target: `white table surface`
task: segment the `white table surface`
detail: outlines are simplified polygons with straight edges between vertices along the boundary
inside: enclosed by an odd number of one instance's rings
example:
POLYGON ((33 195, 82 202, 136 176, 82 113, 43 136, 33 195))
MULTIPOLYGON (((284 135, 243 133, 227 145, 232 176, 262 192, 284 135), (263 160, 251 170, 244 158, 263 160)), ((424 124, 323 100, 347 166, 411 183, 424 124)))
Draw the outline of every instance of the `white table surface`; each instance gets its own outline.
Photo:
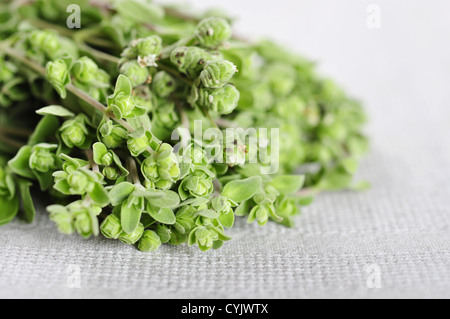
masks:
POLYGON ((58 233, 42 208, 33 226, 17 221, 0 229, 0 297, 66 298, 140 298, 401 298, 450 297, 450 5, 448 0, 395 0, 300 0, 257 1, 249 0, 191 0, 199 8, 215 5, 225 8, 239 19, 236 27, 244 34, 270 36, 319 62, 323 73, 333 77, 355 96, 363 100, 371 116, 368 132, 372 138, 372 150, 363 163, 358 177, 372 181, 372 189, 364 193, 343 192, 323 195, 297 220, 297 228, 286 229, 273 224, 263 228, 240 221, 231 233, 234 239, 220 250, 204 253, 185 247, 164 247, 154 254, 144 254, 119 243, 99 238, 85 241, 75 236, 69 238, 58 233), (382 10, 381 29, 368 29, 366 8, 372 3, 378 4, 382 10), (369 289, 367 266, 379 266, 380 288, 369 289), (74 270, 79 270, 80 288, 70 288, 74 270))

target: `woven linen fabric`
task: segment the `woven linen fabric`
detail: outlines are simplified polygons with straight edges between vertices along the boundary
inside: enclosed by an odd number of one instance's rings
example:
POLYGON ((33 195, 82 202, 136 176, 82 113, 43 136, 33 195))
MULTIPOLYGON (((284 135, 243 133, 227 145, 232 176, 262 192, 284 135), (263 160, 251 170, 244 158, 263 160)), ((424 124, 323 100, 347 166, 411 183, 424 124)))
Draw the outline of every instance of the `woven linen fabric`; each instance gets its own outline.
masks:
POLYGON ((58 233, 41 204, 36 222, 30 226, 18 220, 0 229, 0 297, 55 298, 450 298, 450 73, 449 46, 450 20, 445 17, 450 8, 448 1, 377 1, 382 11, 381 29, 369 29, 366 24, 368 2, 357 0, 339 1, 278 1, 277 11, 266 1, 259 1, 260 11, 256 15, 245 2, 230 0, 226 3, 208 0, 192 3, 202 5, 213 3, 227 5, 230 11, 241 16, 240 29, 271 35, 289 43, 296 39, 294 48, 323 62, 321 70, 325 70, 365 102, 370 114, 371 122, 368 131, 372 139, 371 151, 363 162, 357 178, 371 181, 372 189, 363 193, 343 192, 324 194, 296 220, 297 228, 288 229, 272 224, 264 228, 239 220, 235 228, 229 232, 233 239, 220 250, 203 253, 196 248, 163 246, 157 253, 146 254, 115 241, 97 238, 86 241, 76 236, 67 237, 58 233), (270 13, 277 23, 267 25, 257 18, 270 13))

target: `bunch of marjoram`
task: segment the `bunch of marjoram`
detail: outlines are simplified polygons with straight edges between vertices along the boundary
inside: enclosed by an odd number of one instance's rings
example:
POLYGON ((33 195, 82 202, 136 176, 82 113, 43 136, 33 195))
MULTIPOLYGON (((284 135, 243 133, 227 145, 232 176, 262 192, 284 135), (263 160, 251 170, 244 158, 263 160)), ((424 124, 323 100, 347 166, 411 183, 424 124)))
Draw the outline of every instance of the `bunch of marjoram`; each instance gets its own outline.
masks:
POLYGON ((348 97, 332 82, 318 76, 312 63, 291 53, 271 42, 251 42, 233 34, 228 18, 219 13, 195 16, 145 0, 120 0, 109 3, 83 1, 39 0, 1 4, 0 12, 0 226, 17 217, 33 223, 35 211, 32 195, 47 204, 50 218, 63 234, 77 233, 85 238, 101 235, 136 247, 142 251, 154 251, 164 244, 197 246, 203 251, 220 248, 230 238, 225 231, 234 225, 236 215, 264 226, 269 220, 291 228, 302 206, 309 205, 316 194, 325 191, 362 188, 366 183, 353 184, 353 176, 368 145, 367 139, 361 132, 366 117, 359 103, 348 97), (68 21, 77 24, 77 8, 81 10, 82 28, 68 29, 68 21), (72 3, 73 11, 72 17, 66 11, 72 3))

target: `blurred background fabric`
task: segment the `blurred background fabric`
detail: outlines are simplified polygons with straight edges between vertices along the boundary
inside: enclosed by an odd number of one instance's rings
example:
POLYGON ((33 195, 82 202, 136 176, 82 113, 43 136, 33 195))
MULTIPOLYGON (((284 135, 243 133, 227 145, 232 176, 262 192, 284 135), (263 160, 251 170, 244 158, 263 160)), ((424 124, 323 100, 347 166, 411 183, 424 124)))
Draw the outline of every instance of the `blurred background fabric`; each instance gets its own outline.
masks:
MULTIPOLYGON (((233 239, 220 250, 201 254, 196 248, 163 246, 157 253, 145 254, 119 243, 100 238, 88 240, 60 235, 41 206, 36 223, 30 225, 17 221, 0 229, 0 297, 63 298, 390 298, 450 298, 450 2, 446 0, 341 0, 261 1, 245 0, 189 0, 195 9, 221 7, 235 18, 238 32, 254 38, 265 35, 318 62, 321 73, 336 80, 352 95, 364 102, 371 119, 367 132, 372 140, 371 150, 362 165, 358 178, 370 181, 373 189, 362 193, 344 192, 321 195, 296 221, 297 227, 289 230, 273 224, 263 228, 240 221, 230 233, 233 239), (367 23, 372 13, 373 4, 381 10, 380 28, 370 28, 367 23)), ((164 2, 187 3, 173 0, 164 2)))

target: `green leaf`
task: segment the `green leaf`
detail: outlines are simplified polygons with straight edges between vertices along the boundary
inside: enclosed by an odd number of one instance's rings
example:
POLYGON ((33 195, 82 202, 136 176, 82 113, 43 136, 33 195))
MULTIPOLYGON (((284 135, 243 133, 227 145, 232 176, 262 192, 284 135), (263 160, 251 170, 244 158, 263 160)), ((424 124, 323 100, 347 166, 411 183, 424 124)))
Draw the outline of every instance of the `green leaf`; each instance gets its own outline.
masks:
POLYGON ((180 204, 179 207, 189 206, 197 207, 202 206, 208 203, 209 201, 209 199, 201 197, 197 198, 192 198, 185 201, 180 204))
POLYGON ((192 230, 189 235, 188 240, 188 246, 192 246, 195 245, 196 241, 196 232, 198 228, 196 228, 192 230))
POLYGON ((348 168, 342 165, 338 165, 338 166, 331 169, 326 172, 325 173, 321 180, 316 187, 318 190, 327 191, 325 190, 334 191, 344 189, 350 186, 353 179, 353 175, 348 172, 348 168))
POLYGON ((250 205, 249 201, 245 201, 238 206, 235 211, 235 215, 241 217, 245 216, 249 213, 250 209, 250 205))
POLYGON ((123 75, 119 75, 118 79, 117 80, 114 95, 115 96, 120 93, 124 93, 127 96, 131 95, 133 90, 131 81, 127 77, 123 75))
POLYGON ((143 214, 141 218, 141 222, 144 226, 144 228, 148 228, 149 226, 153 225, 158 222, 152 218, 149 214, 143 214))
POLYGON ((51 106, 44 107, 36 111, 37 114, 42 115, 51 115, 59 117, 73 117, 76 115, 62 106, 55 105, 51 105, 51 106))
POLYGON ((101 184, 97 183, 96 183, 94 188, 89 194, 90 198, 98 205, 102 207, 105 207, 110 204, 111 201, 109 195, 101 184))
POLYGON ((302 197, 298 198, 298 204, 301 206, 307 206, 311 205, 314 201, 315 197, 313 196, 308 196, 306 197, 302 197))
POLYGON ((126 182, 122 182, 124 183, 120 183, 113 188, 109 193, 109 198, 110 196, 112 206, 117 206, 124 202, 133 192, 135 190, 135 186, 133 184, 126 182))
POLYGON ((268 184, 278 190, 281 194, 285 195, 289 195, 297 192, 303 187, 305 180, 305 176, 303 175, 285 175, 281 176, 277 176, 268 184))
POLYGON ((38 181, 40 185, 41 190, 44 191, 48 190, 53 185, 54 181, 53 176, 51 171, 44 173, 33 171, 33 173, 35 177, 38 181))
POLYGON ((94 162, 99 165, 103 165, 102 160, 103 157, 108 153, 108 149, 106 147, 103 143, 98 142, 93 145, 93 154, 94 162))
POLYGON ((161 191, 164 195, 164 197, 158 198, 148 198, 148 200, 151 204, 153 206, 161 208, 171 208, 173 209, 178 207, 180 203, 180 199, 179 195, 175 192, 171 191, 161 191))
POLYGON ((164 17, 164 11, 159 5, 155 4, 148 0, 116 0, 114 6, 121 16, 128 19, 130 21, 141 23, 157 22, 161 21, 164 17))
POLYGON ((123 229, 127 234, 131 234, 138 228, 140 221, 142 213, 142 211, 139 206, 135 205, 131 205, 131 206, 128 205, 128 201, 124 201, 122 205, 121 214, 121 224, 123 229))
POLYGON ((207 209, 204 210, 199 211, 195 214, 198 216, 200 216, 208 218, 215 219, 219 217, 221 215, 213 210, 207 209))
POLYGON ((35 176, 33 172, 30 168, 29 165, 29 161, 32 151, 32 147, 30 146, 23 146, 18 152, 15 157, 8 162, 8 165, 13 172, 18 175, 29 179, 35 179, 35 176))
POLYGON ((219 249, 223 246, 224 242, 220 240, 216 241, 215 241, 212 248, 215 250, 219 249))
POLYGON ((149 207, 147 209, 150 216, 157 221, 163 224, 169 225, 173 225, 176 223, 176 219, 175 215, 171 209, 169 208, 161 208, 161 209, 149 207))
POLYGON ((235 202, 240 203, 247 200, 251 198, 260 190, 262 183, 262 178, 258 176, 254 176, 244 180, 233 181, 225 185, 222 195, 223 196, 228 198, 235 202))
POLYGON ((11 199, 9 199, 5 197, 0 197, 0 226, 3 225, 7 224, 13 220, 17 214, 19 210, 19 198, 17 195, 11 199))
POLYGON ((164 192, 157 190, 150 189, 146 189, 142 187, 137 187, 139 188, 136 188, 133 194, 134 196, 138 197, 142 197, 148 199, 146 200, 160 199, 165 197, 164 192))
POLYGON ((59 127, 59 122, 58 118, 52 115, 45 115, 40 121, 36 127, 35 131, 31 136, 28 144, 32 146, 44 142, 50 138, 54 138, 59 127))
POLYGON ((355 174, 358 168, 359 164, 358 160, 357 160, 353 158, 347 158, 349 159, 344 159, 341 163, 342 166, 345 170, 347 172, 350 174, 355 174))
POLYGON ((216 228, 215 230, 216 230, 219 236, 219 240, 224 241, 230 241, 232 238, 224 234, 223 231, 219 230, 221 229, 216 228))
POLYGON ((222 214, 219 218, 219 220, 224 227, 228 228, 232 228, 234 224, 235 220, 235 215, 232 209, 228 213, 224 214, 222 214))

